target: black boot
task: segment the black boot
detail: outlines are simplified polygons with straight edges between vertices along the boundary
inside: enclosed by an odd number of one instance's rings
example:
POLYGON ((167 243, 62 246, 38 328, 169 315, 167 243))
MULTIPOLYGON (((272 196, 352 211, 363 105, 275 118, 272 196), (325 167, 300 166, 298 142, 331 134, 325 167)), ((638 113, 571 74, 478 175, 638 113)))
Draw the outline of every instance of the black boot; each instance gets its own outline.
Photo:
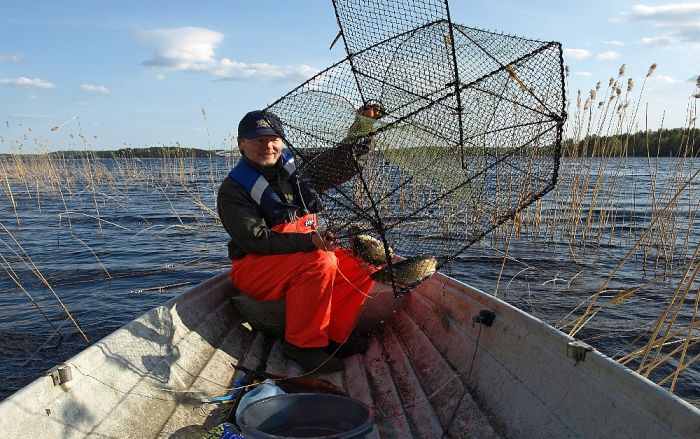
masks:
POLYGON ((358 354, 362 355, 366 352, 369 346, 369 340, 364 337, 354 336, 356 337, 351 337, 344 343, 339 343, 329 339, 329 346, 325 349, 329 354, 333 354, 339 358, 344 358, 353 355, 358 354))
POLYGON ((286 341, 282 342, 284 355, 298 362, 305 372, 330 373, 344 370, 344 364, 338 357, 332 357, 322 348, 300 348, 286 341))

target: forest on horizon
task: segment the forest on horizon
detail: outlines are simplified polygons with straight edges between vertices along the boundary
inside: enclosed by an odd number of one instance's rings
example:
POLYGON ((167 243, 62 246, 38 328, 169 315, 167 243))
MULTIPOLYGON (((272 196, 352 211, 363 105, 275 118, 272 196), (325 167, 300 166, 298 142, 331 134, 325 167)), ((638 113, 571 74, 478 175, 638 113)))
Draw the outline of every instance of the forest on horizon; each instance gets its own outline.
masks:
MULTIPOLYGON (((564 140, 563 156, 628 157, 694 157, 700 154, 700 128, 670 128, 606 136, 590 135, 578 141, 578 147, 574 150, 574 141, 570 139, 564 140)), ((168 146, 133 148, 122 148, 115 150, 84 151, 76 150, 57 151, 40 154, 18 154, 24 156, 47 156, 51 158, 63 159, 100 158, 108 159, 121 158, 206 158, 219 156, 226 151, 222 150, 211 150, 189 147, 184 147, 179 146, 168 146)), ((17 154, 0 154, 0 157, 16 156, 17 154)), ((233 153, 238 153, 236 148, 233 153)))

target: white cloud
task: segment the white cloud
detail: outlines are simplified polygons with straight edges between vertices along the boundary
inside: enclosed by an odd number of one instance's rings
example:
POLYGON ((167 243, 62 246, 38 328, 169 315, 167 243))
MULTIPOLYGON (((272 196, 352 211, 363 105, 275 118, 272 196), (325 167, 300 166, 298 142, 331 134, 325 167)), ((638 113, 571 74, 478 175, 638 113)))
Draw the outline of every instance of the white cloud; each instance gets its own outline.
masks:
POLYGON ((597 54, 595 59, 598 61, 609 61, 618 59, 622 56, 619 52, 613 51, 608 51, 597 54))
POLYGON ((220 61, 220 65, 210 72, 227 80, 242 81, 248 80, 277 81, 293 80, 294 81, 305 80, 318 73, 318 70, 310 66, 306 65, 288 66, 263 63, 242 63, 225 58, 220 61))
POLYGON ((110 91, 107 87, 103 86, 99 86, 88 84, 82 84, 81 87, 83 90, 91 93, 102 94, 108 94, 111 92, 110 91))
POLYGON ((16 62, 24 60, 24 56, 19 54, 13 55, 6 55, 0 54, 0 62, 7 61, 14 61, 16 62))
POLYGON ((24 77, 20 77, 15 79, 8 79, 6 78, 0 79, 0 85, 22 86, 38 88, 47 89, 55 88, 56 86, 50 82, 40 79, 36 78, 32 79, 24 77))
POLYGON ((566 48, 565 50, 564 48, 564 55, 573 58, 579 59, 583 59, 587 58, 592 55, 590 54, 592 53, 585 49, 566 48))
POLYGON ((681 36, 670 34, 666 34, 661 36, 653 37, 646 37, 642 38, 642 44, 649 46, 667 46, 676 45, 682 42, 681 36))
POLYGON ((47 119, 52 119, 56 117, 54 115, 42 114, 38 114, 26 113, 24 114, 13 114, 8 116, 9 119, 34 119, 38 120, 47 119))
POLYGON ((187 70, 215 63, 214 55, 216 46, 223 40, 224 35, 216 31, 194 27, 185 27, 170 29, 159 29, 141 32, 140 36, 143 42, 154 50, 154 57, 142 63, 147 66, 178 70, 187 70))
POLYGON ((603 43, 608 45, 617 46, 623 46, 626 44, 622 41, 618 40, 604 40, 603 43))
POLYGON ((140 37, 143 43, 151 47, 154 52, 153 58, 143 61, 143 65, 153 70, 157 78, 161 79, 163 74, 170 71, 183 71, 204 73, 216 76, 224 80, 243 81, 266 81, 305 80, 319 71, 307 65, 287 66, 264 63, 248 63, 240 62, 227 58, 217 59, 215 55, 216 48, 220 44, 224 37, 222 33, 208 29, 192 27, 169 29, 160 29, 141 32, 140 37))
POLYGON ((632 7, 631 11, 620 13, 618 19, 622 21, 639 23, 652 28, 668 30, 665 34, 659 36, 647 37, 642 40, 642 44, 660 46, 684 43, 700 43, 700 3, 676 3, 653 6, 639 4, 632 7))
POLYGON ((662 82, 666 84, 672 85, 684 83, 686 82, 685 80, 677 79, 664 75, 659 75, 661 76, 656 76, 654 77, 656 81, 662 82))
POLYGON ((634 5, 630 13, 623 13, 622 15, 633 21, 642 21, 652 26, 661 28, 668 27, 676 28, 680 26, 700 26, 700 3, 675 3, 655 6, 641 5, 634 5))
POLYGON ((586 71, 577 71, 579 72, 574 72, 575 77, 576 76, 591 77, 593 76, 593 73, 586 71))

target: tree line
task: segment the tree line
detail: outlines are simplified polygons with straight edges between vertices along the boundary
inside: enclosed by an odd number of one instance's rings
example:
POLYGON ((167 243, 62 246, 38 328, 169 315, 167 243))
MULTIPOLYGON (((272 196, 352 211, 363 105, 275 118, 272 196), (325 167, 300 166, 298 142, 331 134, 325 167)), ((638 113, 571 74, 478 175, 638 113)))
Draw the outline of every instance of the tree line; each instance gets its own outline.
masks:
POLYGON ((215 152, 196 148, 164 146, 160 147, 128 148, 124 148, 114 151, 102 151, 98 152, 100 158, 194 158, 204 158, 216 156, 215 152))
POLYGON ((652 131, 639 131, 635 133, 626 133, 618 135, 606 136, 590 135, 579 141, 576 148, 573 140, 567 140, 564 149, 569 155, 584 156, 659 157, 694 157, 700 154, 700 129, 694 128, 673 128, 671 129, 660 129, 652 131))
MULTIPOLYGON (((700 155, 700 129, 680 128, 674 128, 606 136, 589 135, 577 142, 571 139, 564 140, 564 156, 580 156, 605 157, 609 156, 632 157, 694 157, 700 155)), ((52 152, 44 154, 52 158, 73 159, 92 158, 205 158, 217 156, 216 151, 176 146, 158 146, 160 147, 124 148, 116 150, 90 151, 76 151, 72 150, 52 152)), ((488 150, 480 149, 472 151, 468 148, 469 155, 482 155, 488 150)), ((440 150, 440 146, 431 148, 440 150)))
MULTIPOLYGON (((217 155, 215 151, 175 146, 163 146, 159 147, 153 147, 133 148, 129 147, 116 150, 86 151, 87 150, 67 150, 44 153, 45 154, 20 154, 23 156, 46 156, 50 158, 65 159, 103 158, 107 159, 120 158, 158 158, 162 159, 177 158, 203 158, 214 157, 217 155)), ((9 154, 0 154, 0 156, 6 156, 9 154)))

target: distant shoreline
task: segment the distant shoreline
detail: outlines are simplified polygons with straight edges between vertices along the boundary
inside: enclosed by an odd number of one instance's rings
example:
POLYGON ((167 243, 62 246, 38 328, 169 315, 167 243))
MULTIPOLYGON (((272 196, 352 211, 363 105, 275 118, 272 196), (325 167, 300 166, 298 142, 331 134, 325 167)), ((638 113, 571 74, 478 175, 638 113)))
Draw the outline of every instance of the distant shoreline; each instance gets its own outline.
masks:
MULTIPOLYGON (((578 148, 574 148, 573 140, 569 139, 564 141, 564 157, 570 156, 581 157, 697 157, 700 153, 700 129, 678 128, 662 129, 647 132, 627 133, 610 136, 602 136, 590 135, 578 141, 578 148)), ((11 157, 46 157, 60 159, 104 158, 108 159, 121 158, 151 158, 168 159, 230 157, 240 157, 238 149, 222 150, 207 150, 196 148, 176 147, 164 146, 162 147, 127 148, 115 150, 91 151, 81 151, 71 150, 42 153, 26 153, 18 154, 0 153, 0 158, 11 157)))
POLYGON ((229 150, 207 150, 195 148, 171 147, 149 147, 147 148, 125 148, 117 150, 111 150, 93 151, 89 150, 83 151, 70 150, 49 152, 45 153, 31 153, 15 154, 1 153, 0 157, 45 157, 57 159, 78 159, 93 158, 108 159, 123 158, 128 159, 132 158, 137 159, 147 158, 168 159, 195 158, 226 157, 237 157, 240 155, 237 150, 233 151, 229 150))

